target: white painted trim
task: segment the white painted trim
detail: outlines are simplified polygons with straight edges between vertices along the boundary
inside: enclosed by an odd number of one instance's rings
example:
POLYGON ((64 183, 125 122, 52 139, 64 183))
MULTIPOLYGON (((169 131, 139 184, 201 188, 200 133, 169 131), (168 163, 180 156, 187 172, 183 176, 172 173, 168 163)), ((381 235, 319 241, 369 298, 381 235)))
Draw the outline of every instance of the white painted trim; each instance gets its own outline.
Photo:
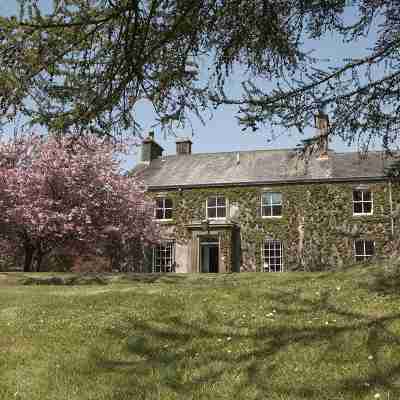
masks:
MULTIPOLYGON (((215 194, 207 197, 206 202, 206 219, 209 220, 217 220, 221 221, 223 220, 227 220, 229 211, 229 203, 228 198, 224 195, 215 194), (208 214, 208 199, 211 197, 223 197, 225 200, 225 213, 225 217, 209 217, 208 214)), ((216 205, 215 209, 217 210, 219 208, 224 208, 224 207, 219 206, 219 207, 216 205)))
POLYGON ((158 222, 163 221, 171 221, 174 219, 172 218, 156 218, 157 210, 161 210, 163 211, 163 215, 165 215, 167 210, 170 210, 173 215, 174 211, 174 202, 170 197, 163 195, 159 195, 155 198, 159 200, 163 200, 163 203, 164 207, 162 208, 156 206, 155 208, 154 206, 154 215, 153 220, 158 222), (165 201, 168 200, 166 199, 171 200, 172 206, 173 207, 165 207, 165 201))
POLYGON ((265 190, 261 192, 260 201, 260 210, 261 218, 282 218, 283 214, 283 193, 278 191, 272 190, 265 190), (263 204, 263 195, 269 193, 279 193, 281 196, 281 203, 279 203, 263 204), (280 206, 281 208, 281 215, 275 215, 277 216, 271 215, 263 215, 263 207, 272 207, 274 206, 280 206))
POLYGON ((364 257, 364 260, 362 261, 365 261, 374 257, 375 256, 376 246, 376 242, 373 240, 372 240, 360 238, 353 240, 353 242, 354 258, 357 263, 357 257, 364 257), (373 244, 373 249, 374 253, 371 255, 366 255, 366 249, 365 242, 367 241, 371 241, 373 244), (356 241, 363 241, 363 254, 357 254, 356 251, 356 247, 355 245, 356 241))
POLYGON ((373 212, 369 213, 354 213, 353 211, 353 216, 369 216, 373 215, 373 212))
MULTIPOLYGON (((173 239, 166 239, 168 240, 164 240, 159 244, 152 247, 152 258, 151 273, 175 273, 176 263, 176 241, 173 239), (156 253, 157 249, 162 247, 166 248, 167 246, 171 246, 171 266, 170 264, 171 271, 161 271, 161 263, 160 266, 160 272, 155 271, 156 267, 155 263, 156 257, 156 253)), ((162 253, 161 248, 160 250, 160 259, 162 253)))
POLYGON ((374 200, 373 191, 368 188, 366 189, 354 189, 353 187, 352 196, 352 202, 353 216, 371 216, 373 215, 374 207, 374 200), (369 213, 355 213, 354 210, 354 204, 356 203, 360 203, 358 204, 367 203, 371 203, 371 212, 369 213), (371 195, 371 201, 363 201, 365 200, 358 201, 354 201, 354 191, 360 191, 362 192, 369 191, 371 195))
POLYGON ((277 239, 265 238, 261 244, 261 256, 262 272, 271 272, 271 270, 268 264, 268 271, 266 271, 265 266, 266 265, 264 259, 264 247, 266 242, 269 241, 279 241, 280 243, 280 248, 281 258, 280 256, 281 264, 281 270, 272 272, 273 273, 277 273, 284 272, 284 252, 283 241, 279 239, 277 239))

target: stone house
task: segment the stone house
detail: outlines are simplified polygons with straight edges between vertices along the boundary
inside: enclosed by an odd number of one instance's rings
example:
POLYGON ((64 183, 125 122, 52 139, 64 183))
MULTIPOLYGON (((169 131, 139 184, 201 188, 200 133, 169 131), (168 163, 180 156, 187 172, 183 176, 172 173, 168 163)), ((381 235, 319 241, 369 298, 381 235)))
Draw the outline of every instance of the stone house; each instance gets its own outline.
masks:
POLYGON ((400 186, 398 181, 389 178, 385 172, 391 161, 383 152, 370 152, 365 159, 355 152, 338 153, 328 149, 324 140, 327 121, 322 114, 316 120, 322 144, 310 157, 300 157, 295 149, 228 152, 220 153, 192 154, 192 141, 184 138, 176 141, 176 155, 162 156, 163 150, 151 134, 142 144, 142 161, 133 171, 145 184, 149 193, 156 201, 155 217, 161 224, 164 242, 148 253, 145 270, 149 272, 215 272, 317 270, 338 268, 391 254, 397 250, 400 229, 396 219, 400 206, 400 186))

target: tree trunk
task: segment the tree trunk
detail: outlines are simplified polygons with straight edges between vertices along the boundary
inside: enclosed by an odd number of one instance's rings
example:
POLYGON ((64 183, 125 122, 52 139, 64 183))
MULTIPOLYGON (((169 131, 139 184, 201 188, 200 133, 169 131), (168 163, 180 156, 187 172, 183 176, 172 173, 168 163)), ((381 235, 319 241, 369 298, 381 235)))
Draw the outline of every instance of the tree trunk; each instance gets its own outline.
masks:
POLYGON ((43 258, 43 252, 39 249, 38 248, 36 255, 36 272, 40 272, 43 258))
POLYGON ((33 246, 28 245, 26 246, 25 247, 25 251, 24 268, 24 272, 32 272, 32 268, 34 252, 35 250, 33 246))

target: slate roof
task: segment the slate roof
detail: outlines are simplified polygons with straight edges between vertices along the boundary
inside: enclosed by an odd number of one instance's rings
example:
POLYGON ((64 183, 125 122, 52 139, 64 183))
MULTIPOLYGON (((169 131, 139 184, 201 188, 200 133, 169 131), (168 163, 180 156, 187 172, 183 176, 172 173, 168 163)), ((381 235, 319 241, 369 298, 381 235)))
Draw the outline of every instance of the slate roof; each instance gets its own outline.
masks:
POLYGON ((224 186, 245 185, 259 185, 277 183, 290 183, 332 181, 360 181, 381 180, 385 178, 384 171, 391 161, 383 152, 369 152, 367 158, 360 158, 359 153, 355 152, 338 153, 331 151, 326 159, 315 156, 306 161, 298 157, 293 149, 281 149, 215 153, 204 153, 185 155, 175 155, 157 158, 149 164, 139 164, 132 172, 144 181, 149 190, 172 189, 182 187, 224 186))

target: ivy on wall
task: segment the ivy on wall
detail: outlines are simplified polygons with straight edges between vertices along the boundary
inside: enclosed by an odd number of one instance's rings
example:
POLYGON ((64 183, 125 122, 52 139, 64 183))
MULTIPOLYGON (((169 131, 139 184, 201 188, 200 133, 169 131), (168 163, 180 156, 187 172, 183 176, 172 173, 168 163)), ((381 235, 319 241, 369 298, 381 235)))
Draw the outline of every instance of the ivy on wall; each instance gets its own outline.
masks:
MULTIPOLYGON (((261 256, 262 244, 266 238, 281 240, 284 248, 284 269, 289 270, 324 270, 344 267, 354 262, 354 252, 353 248, 354 238, 374 239, 377 257, 387 255, 397 246, 394 241, 400 235, 398 217, 394 214, 396 231, 393 239, 391 232, 391 222, 388 181, 368 184, 373 194, 373 216, 353 216, 352 191, 357 187, 357 183, 330 183, 271 185, 264 187, 229 187, 202 189, 198 188, 164 192, 152 192, 151 196, 165 195, 171 198, 174 204, 173 219, 168 224, 176 240, 183 244, 189 242, 191 236, 185 225, 205 219, 206 215, 205 203, 208 196, 217 194, 226 196, 230 207, 238 211, 228 219, 239 227, 240 241, 234 241, 230 231, 221 235, 221 250, 227 264, 234 268, 233 254, 238 254, 232 248, 240 243, 241 249, 241 271, 261 270, 262 266, 261 256), (263 191, 282 192, 283 210, 281 218, 262 218, 260 214, 260 196, 263 191)), ((400 210, 400 182, 395 182, 392 187, 393 210, 400 210)))

